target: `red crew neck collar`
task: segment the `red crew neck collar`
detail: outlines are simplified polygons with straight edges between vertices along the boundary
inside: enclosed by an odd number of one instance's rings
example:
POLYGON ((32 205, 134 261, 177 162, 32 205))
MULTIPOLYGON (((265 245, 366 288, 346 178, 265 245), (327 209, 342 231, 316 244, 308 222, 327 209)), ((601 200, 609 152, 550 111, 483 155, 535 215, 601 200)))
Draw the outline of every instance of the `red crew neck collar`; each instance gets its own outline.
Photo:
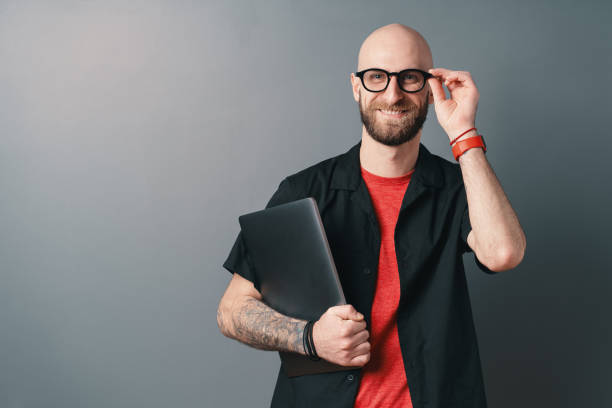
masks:
POLYGON ((404 175, 396 177, 385 177, 377 175, 367 171, 365 168, 361 167, 361 172, 364 179, 369 182, 373 182, 383 184, 400 184, 408 182, 416 169, 413 169, 408 173, 404 175))

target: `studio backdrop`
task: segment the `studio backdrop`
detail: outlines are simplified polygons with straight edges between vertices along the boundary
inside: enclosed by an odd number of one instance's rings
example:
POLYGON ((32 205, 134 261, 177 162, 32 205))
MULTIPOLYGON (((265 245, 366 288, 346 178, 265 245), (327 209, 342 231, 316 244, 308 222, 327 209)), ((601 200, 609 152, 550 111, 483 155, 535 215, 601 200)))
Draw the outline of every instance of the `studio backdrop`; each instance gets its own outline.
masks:
MULTIPOLYGON (((266 407, 270 402, 280 361, 277 353, 253 349, 221 335, 216 324, 216 307, 232 275, 221 267, 239 230, 238 215, 263 208, 283 177, 347 150, 361 138, 361 124, 349 81, 361 42, 373 29, 396 21, 419 30, 431 45, 435 67, 470 71, 481 95, 475 124, 487 140, 487 157, 519 217, 527 238, 526 256, 518 268, 492 276, 480 272, 469 253, 464 256, 489 405, 493 407, 612 407, 610 393, 605 391, 612 377, 610 320, 612 271, 611 171, 612 141, 610 129, 612 78, 611 2, 602 1, 363 1, 238 1, 0 0, 0 408, 207 407, 266 407)), ((432 105, 420 140, 433 153, 454 161, 432 105)))

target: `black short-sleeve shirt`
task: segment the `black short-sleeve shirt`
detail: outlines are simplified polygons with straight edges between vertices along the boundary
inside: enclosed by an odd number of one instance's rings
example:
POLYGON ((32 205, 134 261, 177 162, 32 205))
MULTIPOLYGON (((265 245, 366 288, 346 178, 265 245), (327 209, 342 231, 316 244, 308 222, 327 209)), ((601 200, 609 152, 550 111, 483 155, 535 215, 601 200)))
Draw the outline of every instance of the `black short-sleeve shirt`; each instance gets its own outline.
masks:
MULTIPOLYGON (((467 407, 482 408, 487 406, 479 353, 462 255, 472 251, 467 243, 467 236, 471 228, 465 191, 460 166, 432 153, 421 142, 414 173, 403 198, 395 231, 395 244, 401 292, 397 313, 397 324, 401 352, 413 406, 417 408, 467 407)), ((359 156, 361 141, 345 153, 323 161, 285 178, 265 207, 270 207, 310 196, 316 200, 347 302, 364 315, 369 330, 378 267, 380 236, 377 218, 366 186, 361 176, 359 156)), ((279 369, 271 407, 318 407, 353 408, 359 386, 361 368, 338 372, 290 377, 285 375, 281 365, 279 369)), ((230 272, 237 272, 260 288, 240 232, 223 266, 230 272)), ((490 274, 495 274, 473 255, 480 270, 490 274)))

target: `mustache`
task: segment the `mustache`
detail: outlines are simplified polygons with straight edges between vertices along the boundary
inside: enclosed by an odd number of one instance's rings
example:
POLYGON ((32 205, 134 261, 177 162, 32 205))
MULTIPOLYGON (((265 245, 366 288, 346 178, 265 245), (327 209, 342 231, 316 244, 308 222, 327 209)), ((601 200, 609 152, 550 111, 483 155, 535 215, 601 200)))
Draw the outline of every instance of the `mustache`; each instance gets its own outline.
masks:
POLYGON ((401 111, 416 111, 418 108, 418 106, 414 104, 406 105, 405 104, 399 105, 390 105, 392 106, 379 104, 380 105, 372 105, 369 110, 375 110, 382 109, 380 110, 401 111))

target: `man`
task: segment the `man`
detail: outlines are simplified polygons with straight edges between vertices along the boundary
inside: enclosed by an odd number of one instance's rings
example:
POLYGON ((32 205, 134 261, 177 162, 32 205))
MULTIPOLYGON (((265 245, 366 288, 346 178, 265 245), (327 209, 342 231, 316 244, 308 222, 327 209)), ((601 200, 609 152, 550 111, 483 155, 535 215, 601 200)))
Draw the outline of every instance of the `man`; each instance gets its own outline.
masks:
MULTIPOLYGON (((276 407, 486 407, 486 399, 462 256, 466 252, 473 252, 479 269, 492 274, 516 267, 522 260, 526 244, 524 233, 514 212, 486 158, 484 144, 474 128, 479 93, 468 72, 434 68, 429 45, 419 33, 398 23, 376 29, 362 44, 358 59, 358 72, 351 74, 351 83, 363 124, 361 141, 344 154, 328 159, 284 179, 270 201, 268 207, 310 196, 316 198, 348 305, 331 307, 314 323, 312 335, 318 357, 348 367, 345 371, 288 378, 280 367, 271 406, 276 407), (438 121, 448 136, 458 163, 452 163, 429 152, 419 141, 429 105, 433 103, 438 121), (447 99, 442 81, 451 94, 447 99)), ((240 233, 224 266, 234 275, 218 307, 218 324, 223 334, 259 349, 292 351, 308 356, 301 339, 307 322, 280 314, 264 304, 240 233)))

